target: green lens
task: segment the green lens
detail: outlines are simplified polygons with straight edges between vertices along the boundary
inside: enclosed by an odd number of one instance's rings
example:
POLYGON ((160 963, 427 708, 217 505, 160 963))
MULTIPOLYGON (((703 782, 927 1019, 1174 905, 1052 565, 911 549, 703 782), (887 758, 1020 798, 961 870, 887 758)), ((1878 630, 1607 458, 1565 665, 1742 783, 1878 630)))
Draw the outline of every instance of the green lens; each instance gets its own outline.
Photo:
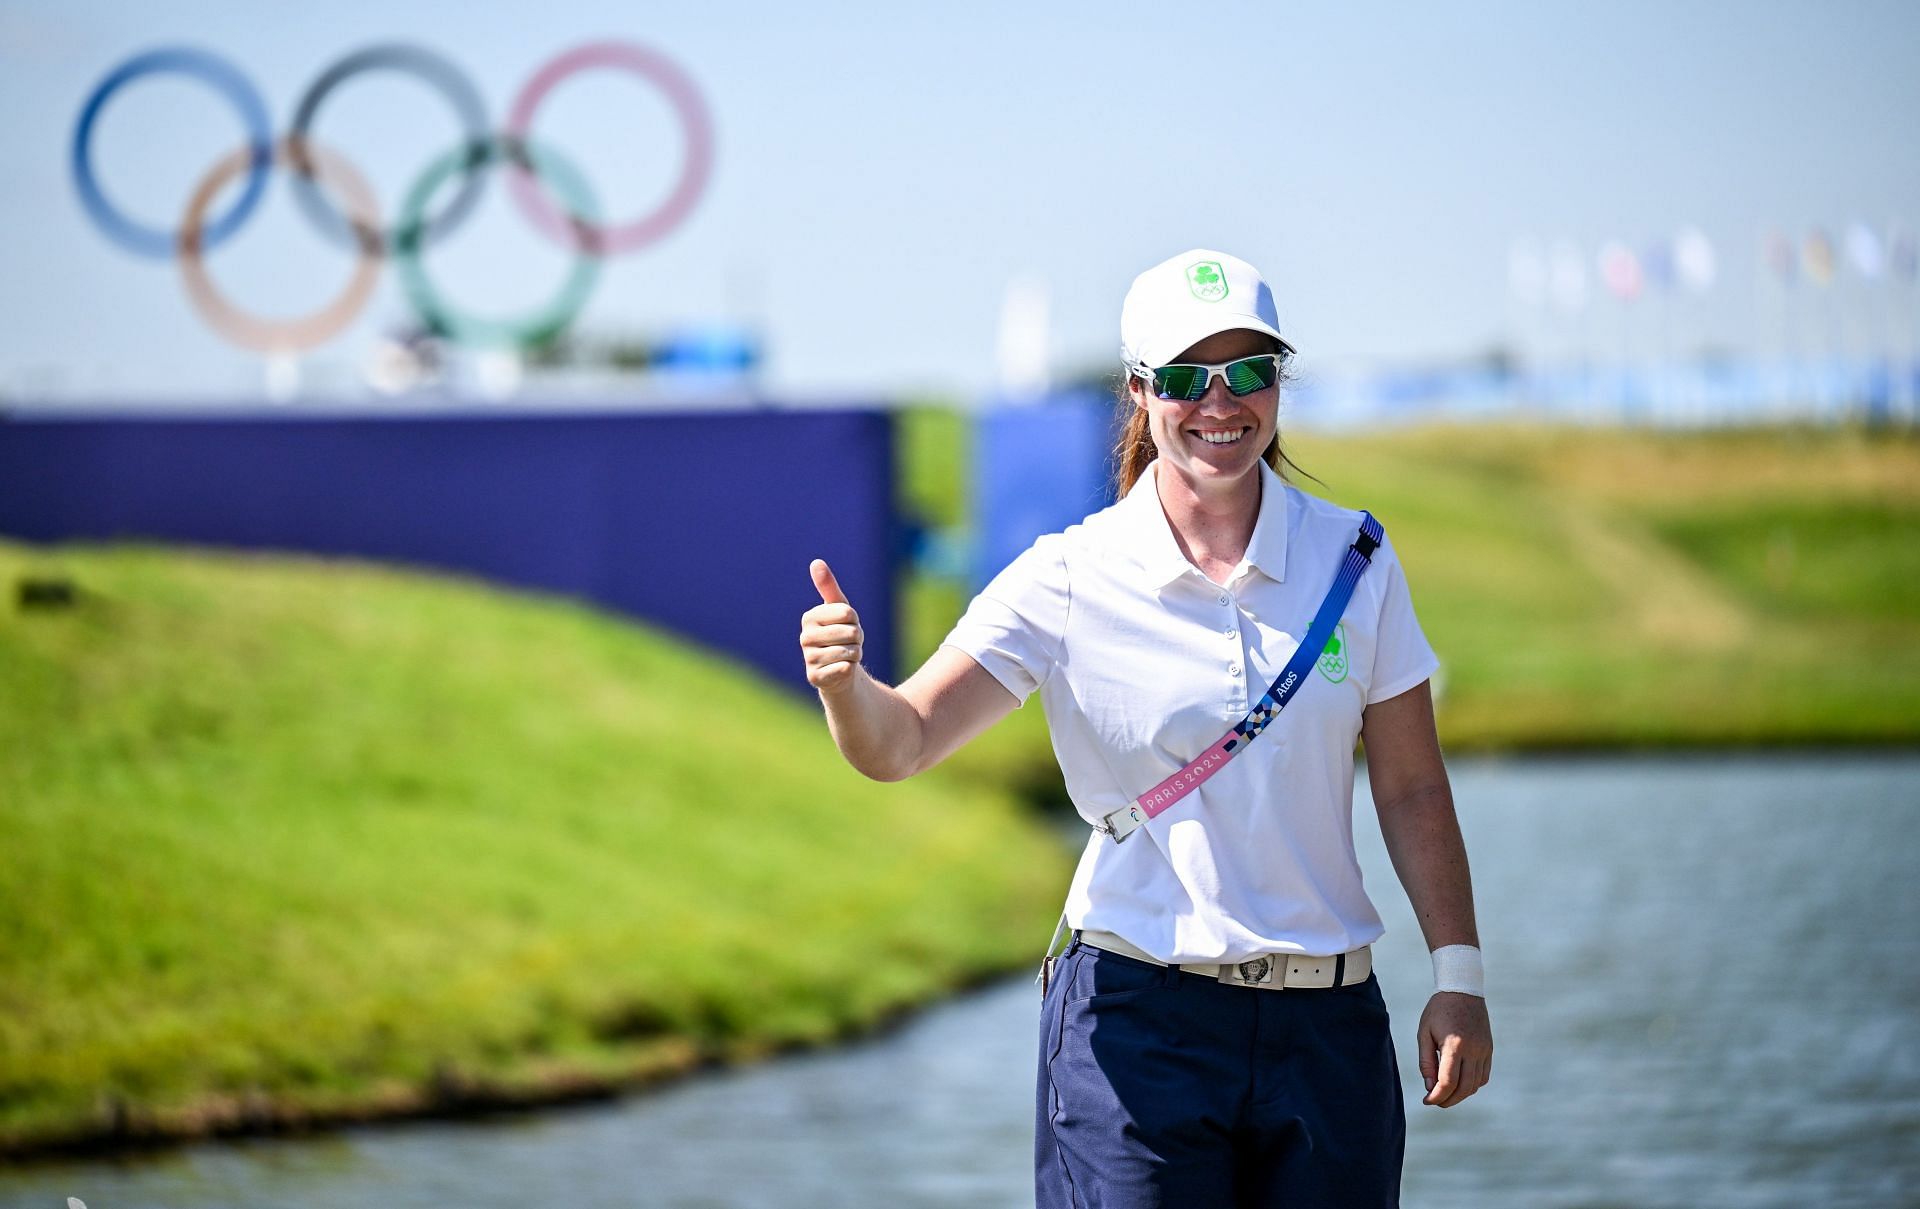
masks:
POLYGON ((1270 354, 1263 354, 1231 363, 1224 371, 1230 392, 1236 396, 1243 396, 1274 385, 1277 375, 1276 359, 1270 354))
POLYGON ((1207 374, 1205 368, 1189 365, 1170 365, 1154 369, 1154 386, 1159 398, 1167 399, 1196 400, 1206 392, 1207 374))

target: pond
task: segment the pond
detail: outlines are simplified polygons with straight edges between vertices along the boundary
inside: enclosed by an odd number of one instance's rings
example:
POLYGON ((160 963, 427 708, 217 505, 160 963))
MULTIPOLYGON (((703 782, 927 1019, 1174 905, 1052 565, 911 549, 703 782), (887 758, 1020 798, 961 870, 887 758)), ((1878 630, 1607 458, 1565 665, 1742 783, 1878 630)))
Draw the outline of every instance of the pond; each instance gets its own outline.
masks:
MULTIPOLYGON (((1363 775, 1356 789, 1356 838, 1369 888, 1389 927, 1375 960, 1393 1016, 1410 1119, 1403 1203, 1410 1207, 1901 1205, 1920 1202, 1920 866, 1910 837, 1920 819, 1920 755, 1851 753, 1452 759, 1450 768, 1473 867, 1496 1041, 1493 1082, 1456 1109, 1423 1107, 1410 1036, 1431 979, 1423 945, 1380 841, 1363 775)), ((47 1163, 0 1171, 0 1205, 56 1209, 77 1195, 92 1209, 507 1207, 873 1207, 1030 1205, 1031 1101, 1039 990, 1023 975, 933 1007, 883 1036, 601 1103, 477 1121, 400 1123, 307 1138, 225 1141, 127 1159, 47 1163)))

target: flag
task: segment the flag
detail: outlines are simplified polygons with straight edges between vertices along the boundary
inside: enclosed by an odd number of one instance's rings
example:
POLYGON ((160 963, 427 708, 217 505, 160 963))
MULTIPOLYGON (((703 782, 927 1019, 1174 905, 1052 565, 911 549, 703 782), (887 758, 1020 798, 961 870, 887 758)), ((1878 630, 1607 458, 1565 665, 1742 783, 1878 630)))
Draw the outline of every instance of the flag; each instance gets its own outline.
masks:
POLYGON ((1887 256, 1888 268, 1891 275, 1909 284, 1915 282, 1917 270, 1920 266, 1920 248, 1917 248, 1914 232, 1902 226, 1895 226, 1889 234, 1887 256))
POLYGON ((1598 255, 1598 269, 1603 285, 1616 297, 1623 301, 1631 301, 1639 296, 1644 284, 1641 267, 1631 248, 1620 240, 1610 240, 1602 245, 1598 255))
POLYGON ((1823 287, 1831 283, 1835 268, 1835 256, 1833 242, 1823 229, 1816 227, 1808 235, 1802 247, 1801 260, 1803 270, 1807 278, 1816 284, 1823 287))
POLYGON ((1877 233, 1866 222, 1856 221, 1849 225, 1845 237, 1847 256, 1855 272, 1862 278, 1870 281, 1878 278, 1885 269, 1885 258, 1882 243, 1877 233))
POLYGON ((1696 227, 1689 226, 1680 231, 1674 240, 1674 259, 1678 277, 1684 288, 1694 293, 1703 293, 1712 287, 1716 273, 1716 265, 1713 247, 1707 236, 1696 227))
POLYGON ((1784 287, 1793 286, 1798 273, 1798 255, 1790 239, 1780 231, 1775 229, 1767 232, 1764 242, 1764 257, 1769 268, 1778 283, 1784 287))
POLYGON ((1647 244, 1640 257, 1643 278, 1648 288, 1662 292, 1671 290, 1675 281, 1674 256, 1670 245, 1664 237, 1656 237, 1647 244))

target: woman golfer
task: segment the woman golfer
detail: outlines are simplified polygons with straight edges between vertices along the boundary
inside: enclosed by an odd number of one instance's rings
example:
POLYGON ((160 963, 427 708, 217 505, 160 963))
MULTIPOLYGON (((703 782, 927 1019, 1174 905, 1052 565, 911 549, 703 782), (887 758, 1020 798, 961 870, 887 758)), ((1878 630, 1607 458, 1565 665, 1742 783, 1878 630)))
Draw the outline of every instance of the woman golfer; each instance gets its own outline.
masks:
POLYGON ((1117 503, 1036 541, 982 590, 926 665, 895 689, 862 670, 860 621, 823 560, 810 568, 823 602, 804 613, 800 645, 840 752, 863 775, 892 782, 929 769, 1039 691, 1068 794, 1092 830, 1065 899, 1072 942, 1047 963, 1038 1055, 1035 1178, 1039 1206, 1378 1206, 1398 1204, 1405 1117, 1388 1017, 1368 948, 1384 929, 1363 887, 1350 834, 1355 738, 1363 743, 1383 838, 1434 956, 1436 986, 1415 1034, 1427 1105, 1455 1106, 1487 1082, 1492 1052, 1467 862, 1435 731, 1428 679, 1439 664, 1418 623, 1393 542, 1369 515, 1308 495, 1284 479, 1276 412, 1288 357, 1269 286, 1250 264, 1199 248, 1150 268, 1132 283, 1121 312, 1126 423, 1116 451, 1117 503))

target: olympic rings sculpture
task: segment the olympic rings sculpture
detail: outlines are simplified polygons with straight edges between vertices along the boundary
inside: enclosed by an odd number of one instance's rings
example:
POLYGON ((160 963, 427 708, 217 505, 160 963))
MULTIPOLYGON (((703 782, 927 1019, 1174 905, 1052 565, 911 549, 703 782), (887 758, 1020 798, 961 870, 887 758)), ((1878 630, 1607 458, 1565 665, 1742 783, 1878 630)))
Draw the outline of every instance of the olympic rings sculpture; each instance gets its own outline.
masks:
POLYGON ((263 97, 243 73, 218 55, 192 47, 163 47, 134 55, 101 78, 81 107, 71 144, 71 171, 84 211, 107 238, 137 256, 179 259, 188 298, 210 326, 235 344, 268 353, 293 354, 329 340, 348 325, 371 297, 382 259, 391 255, 410 303, 433 332, 467 344, 532 346, 551 338, 573 321, 593 290, 602 257, 636 251, 661 239, 687 217, 705 188, 712 167, 713 129, 704 101, 688 77, 664 55, 638 44, 603 40, 568 50, 538 69, 516 95, 503 128, 493 131, 482 96, 456 66, 435 52, 412 44, 380 44, 351 52, 322 71, 300 96, 288 134, 274 139, 263 97), (182 74, 212 87, 238 111, 248 135, 244 144, 216 162, 193 190, 177 230, 158 229, 129 218, 105 195, 93 164, 93 140, 102 108, 117 91, 143 76, 182 74), (619 223, 604 222, 594 193, 579 169, 531 133, 539 106, 558 84, 577 73, 598 67, 626 71, 660 88, 676 113, 686 146, 681 171, 665 199, 651 211, 619 223), (575 254, 573 267, 553 298, 529 314, 507 319, 473 316, 445 301, 426 273, 422 252, 457 229, 479 202, 486 171, 499 164, 509 169, 508 188, 516 206, 536 228, 575 254), (261 201, 272 169, 289 170, 298 207, 323 235, 358 258, 346 289, 319 311, 289 320, 271 320, 245 313, 217 293, 205 265, 205 254, 237 233, 261 201), (463 140, 425 167, 389 223, 369 184, 347 159, 312 136, 323 102, 353 77, 377 69, 414 75, 444 96, 458 120, 463 140), (214 199, 238 177, 239 193, 222 212, 209 216, 214 199), (431 203, 451 183, 451 197, 435 211, 431 203))

